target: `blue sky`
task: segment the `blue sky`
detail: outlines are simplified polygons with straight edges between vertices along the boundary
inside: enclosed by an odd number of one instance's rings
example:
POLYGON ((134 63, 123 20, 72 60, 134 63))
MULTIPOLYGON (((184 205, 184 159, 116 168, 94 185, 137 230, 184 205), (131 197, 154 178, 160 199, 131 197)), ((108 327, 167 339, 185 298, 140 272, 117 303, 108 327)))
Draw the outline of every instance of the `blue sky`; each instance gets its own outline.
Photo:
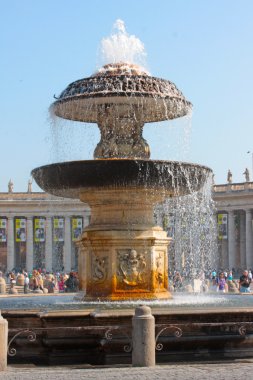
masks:
POLYGON ((0 34, 1 58, 0 62, 1 84, 1 108, 0 117, 1 139, 1 156, 0 191, 6 191, 9 178, 14 181, 14 191, 26 191, 31 170, 35 167, 58 160, 91 159, 93 150, 99 138, 97 127, 77 123, 51 126, 48 114, 48 107, 54 101, 53 94, 57 95, 72 81, 89 76, 98 68, 99 60, 98 52, 101 39, 111 34, 114 21, 119 18, 124 20, 128 33, 136 35, 144 44, 147 55, 147 66, 152 75, 171 80, 194 105, 190 130, 189 119, 144 126, 144 134, 151 146, 152 158, 184 160, 203 164, 213 168, 216 183, 225 183, 228 168, 232 171, 234 182, 244 181, 243 172, 247 166, 252 174, 252 160, 249 151, 253 152, 253 124, 252 120, 253 100, 253 0, 215 0, 127 0, 88 1, 82 0, 0 0, 1 11, 0 34))

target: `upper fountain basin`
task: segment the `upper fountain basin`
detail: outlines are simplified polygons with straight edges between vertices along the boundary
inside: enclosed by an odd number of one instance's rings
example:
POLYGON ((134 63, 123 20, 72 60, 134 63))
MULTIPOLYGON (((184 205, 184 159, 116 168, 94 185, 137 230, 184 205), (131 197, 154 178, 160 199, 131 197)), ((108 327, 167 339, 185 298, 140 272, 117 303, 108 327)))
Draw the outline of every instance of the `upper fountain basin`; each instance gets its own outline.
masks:
POLYGON ((74 198, 79 198, 81 191, 90 188, 106 188, 110 187, 119 188, 130 188, 130 187, 151 189, 154 191, 164 192, 167 196, 174 196, 185 195, 200 190, 203 186, 212 171, 207 167, 195 164, 181 162, 171 161, 137 160, 125 159, 96 159, 98 160, 75 161, 51 164, 35 168, 32 172, 32 176, 40 187, 45 191, 53 195, 74 198))
POLYGON ((192 105, 177 88, 174 83, 166 80, 150 76, 142 69, 139 66, 125 63, 117 63, 103 66, 97 73, 90 77, 78 80, 68 85, 68 86, 51 106, 52 112, 57 116, 67 119, 85 122, 98 122, 105 107, 109 105, 116 105, 120 108, 126 108, 132 107, 143 123, 148 122, 153 122, 176 118, 184 116, 189 113, 192 105))

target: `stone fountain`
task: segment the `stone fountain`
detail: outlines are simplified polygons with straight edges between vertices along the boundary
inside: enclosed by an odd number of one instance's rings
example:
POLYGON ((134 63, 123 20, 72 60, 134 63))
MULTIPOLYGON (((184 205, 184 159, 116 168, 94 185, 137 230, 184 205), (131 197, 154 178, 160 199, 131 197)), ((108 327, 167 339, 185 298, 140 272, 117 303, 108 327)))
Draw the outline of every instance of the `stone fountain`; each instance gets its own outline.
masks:
POLYGON ((94 152, 94 160, 58 163, 37 168, 32 171, 32 175, 40 187, 47 192, 58 196, 78 198, 82 201, 88 203, 91 209, 91 221, 89 226, 85 228, 79 243, 79 273, 81 289, 85 293, 84 300, 92 300, 166 299, 171 297, 168 288, 168 264, 167 253, 170 240, 164 230, 154 224, 154 206, 169 197, 185 195, 200 190, 210 173, 210 169, 202 166, 179 162, 150 160, 150 150, 147 141, 143 138, 142 133, 145 123, 177 118, 185 115, 191 110, 191 104, 171 81, 150 76, 137 65, 120 62, 103 66, 95 75, 71 83, 51 106, 51 112, 59 117, 84 122, 97 123, 101 133, 101 139, 94 152))

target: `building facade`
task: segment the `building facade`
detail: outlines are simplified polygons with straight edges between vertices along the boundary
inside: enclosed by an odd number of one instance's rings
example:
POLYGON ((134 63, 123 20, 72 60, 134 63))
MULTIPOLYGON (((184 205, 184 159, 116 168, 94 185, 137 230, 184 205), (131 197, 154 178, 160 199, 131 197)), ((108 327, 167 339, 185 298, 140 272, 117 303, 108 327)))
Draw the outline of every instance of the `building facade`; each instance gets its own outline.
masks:
MULTIPOLYGON (((90 216, 90 211, 88 206, 78 200, 55 197, 45 193, 28 191, 23 193, 15 192, 10 187, 8 192, 0 193, 0 271, 10 271, 15 268, 17 270, 25 269, 30 272, 33 268, 40 268, 49 271, 63 271, 67 272, 77 269, 78 253, 77 242, 83 228, 89 224, 90 216)), ((253 268, 253 226, 252 222, 253 204, 253 182, 230 183, 213 186, 213 198, 215 202, 217 213, 218 241, 218 248, 217 267, 224 269, 235 269, 240 271, 244 268, 253 268)))
POLYGON ((236 183, 230 183, 219 185, 214 185, 213 197, 216 203, 217 213, 218 235, 218 264, 220 268, 227 269, 231 269, 233 268, 240 271, 244 268, 253 269, 253 237, 252 222, 253 200, 253 182, 236 183))
POLYGON ((30 272, 33 268, 45 269, 48 271, 63 271, 67 272, 77 269, 77 253, 78 249, 76 243, 84 227, 89 224, 90 212, 88 206, 78 200, 67 199, 53 196, 42 192, 33 192, 21 193, 10 191, 7 193, 0 193, 0 271, 10 271, 15 268, 17 270, 25 269, 30 272))

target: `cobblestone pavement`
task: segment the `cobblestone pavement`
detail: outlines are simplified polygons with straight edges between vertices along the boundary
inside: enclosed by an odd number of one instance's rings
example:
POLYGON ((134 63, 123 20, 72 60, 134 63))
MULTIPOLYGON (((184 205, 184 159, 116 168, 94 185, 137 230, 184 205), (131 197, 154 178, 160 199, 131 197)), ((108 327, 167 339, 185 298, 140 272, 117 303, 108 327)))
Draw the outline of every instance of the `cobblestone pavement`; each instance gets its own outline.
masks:
POLYGON ((204 380, 202 379, 211 380, 237 380, 243 376, 247 377, 247 380, 253 379, 253 360, 239 360, 234 362, 196 363, 174 364, 157 366, 152 368, 134 368, 130 366, 122 367, 98 367, 94 368, 86 366, 69 367, 42 367, 19 365, 8 366, 7 372, 0 372, 0 380, 44 380, 48 379, 53 380, 70 380, 90 379, 121 380, 125 379, 138 380, 142 379, 153 380, 204 380))

